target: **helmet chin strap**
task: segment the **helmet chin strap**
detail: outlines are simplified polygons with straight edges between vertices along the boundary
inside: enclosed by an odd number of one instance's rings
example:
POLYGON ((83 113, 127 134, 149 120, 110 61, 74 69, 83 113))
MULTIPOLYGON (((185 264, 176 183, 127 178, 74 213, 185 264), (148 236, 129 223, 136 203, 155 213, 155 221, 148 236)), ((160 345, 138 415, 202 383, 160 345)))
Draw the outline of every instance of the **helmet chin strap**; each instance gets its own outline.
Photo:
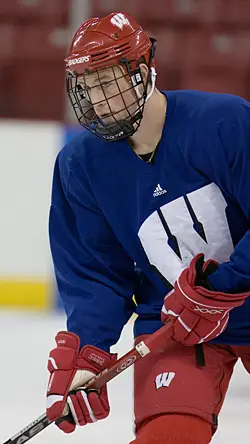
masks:
POLYGON ((146 98, 145 103, 150 99, 154 91, 155 87, 157 73, 154 67, 151 67, 151 82, 152 84, 151 89, 149 93, 146 98))
MULTIPOLYGON (((157 74, 155 68, 153 67, 151 67, 151 88, 145 100, 145 104, 150 99, 153 94, 155 88, 156 78, 157 74)), ((138 99, 140 102, 141 103, 143 99, 143 95, 142 97, 139 91, 139 87, 135 87, 134 89, 138 99)))

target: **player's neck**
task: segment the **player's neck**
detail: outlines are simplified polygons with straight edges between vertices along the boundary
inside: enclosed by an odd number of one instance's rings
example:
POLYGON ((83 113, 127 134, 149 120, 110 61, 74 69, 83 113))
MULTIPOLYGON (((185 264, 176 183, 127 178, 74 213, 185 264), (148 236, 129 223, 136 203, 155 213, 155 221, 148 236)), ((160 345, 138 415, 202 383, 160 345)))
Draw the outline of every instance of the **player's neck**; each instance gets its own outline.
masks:
POLYGON ((153 94, 146 104, 144 110, 143 118, 140 126, 134 135, 130 139, 130 143, 133 149, 138 155, 150 153, 154 151, 160 141, 162 134, 163 127, 165 122, 167 105, 166 97, 156 89, 153 94))

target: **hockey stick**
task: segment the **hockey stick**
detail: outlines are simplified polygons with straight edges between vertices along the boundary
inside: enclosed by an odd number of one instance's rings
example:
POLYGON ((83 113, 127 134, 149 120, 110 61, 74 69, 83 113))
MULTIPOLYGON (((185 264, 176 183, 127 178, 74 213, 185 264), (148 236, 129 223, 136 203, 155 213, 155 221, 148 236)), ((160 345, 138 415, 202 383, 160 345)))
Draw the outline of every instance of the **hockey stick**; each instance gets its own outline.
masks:
MULTIPOLYGON (((155 332, 139 343, 131 350, 116 361, 116 363, 109 368, 104 370, 91 380, 88 383, 84 388, 98 389, 114 378, 140 359, 145 357, 151 352, 165 348, 167 341, 172 335, 172 323, 170 323, 165 325, 155 332)), ((12 437, 3 444, 20 444, 25 443, 54 422, 47 419, 46 414, 43 414, 12 437)))

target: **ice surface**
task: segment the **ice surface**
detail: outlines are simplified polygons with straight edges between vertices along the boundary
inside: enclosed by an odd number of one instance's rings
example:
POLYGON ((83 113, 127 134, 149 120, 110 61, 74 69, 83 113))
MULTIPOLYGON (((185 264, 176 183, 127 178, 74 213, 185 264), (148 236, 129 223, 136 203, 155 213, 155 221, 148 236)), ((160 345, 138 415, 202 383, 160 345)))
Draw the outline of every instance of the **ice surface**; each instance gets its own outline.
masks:
MULTIPOLYGON (((47 359, 49 350, 54 346, 54 335, 61 329, 65 329, 65 320, 62 314, 38 314, 23 312, 14 312, 0 311, 1 376, 0 383, 0 412, 1 424, 0 443, 4 442, 43 413, 45 409, 45 394, 47 382, 47 359)), ((73 435, 65 435, 52 425, 30 440, 30 444, 61 444, 66 443, 73 444, 127 444, 133 439, 132 424, 132 370, 129 369, 109 383, 109 389, 111 405, 111 415, 106 420, 80 428, 73 435)), ((239 363, 236 368, 223 410, 219 419, 220 428, 213 440, 213 444, 248 444, 250 432, 250 377, 239 363)), ((120 341, 114 348, 120 355, 126 353, 132 346, 132 325, 128 324, 123 331, 120 341)))

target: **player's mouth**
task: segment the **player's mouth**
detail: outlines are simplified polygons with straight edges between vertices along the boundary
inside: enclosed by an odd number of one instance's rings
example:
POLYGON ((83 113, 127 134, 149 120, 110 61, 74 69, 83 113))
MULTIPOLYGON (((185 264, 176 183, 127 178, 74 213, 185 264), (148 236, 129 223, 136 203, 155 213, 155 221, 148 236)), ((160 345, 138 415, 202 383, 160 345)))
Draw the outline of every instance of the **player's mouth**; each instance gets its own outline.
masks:
POLYGON ((101 119, 104 119, 111 116, 111 114, 110 113, 107 113, 99 115, 100 120, 101 119))

